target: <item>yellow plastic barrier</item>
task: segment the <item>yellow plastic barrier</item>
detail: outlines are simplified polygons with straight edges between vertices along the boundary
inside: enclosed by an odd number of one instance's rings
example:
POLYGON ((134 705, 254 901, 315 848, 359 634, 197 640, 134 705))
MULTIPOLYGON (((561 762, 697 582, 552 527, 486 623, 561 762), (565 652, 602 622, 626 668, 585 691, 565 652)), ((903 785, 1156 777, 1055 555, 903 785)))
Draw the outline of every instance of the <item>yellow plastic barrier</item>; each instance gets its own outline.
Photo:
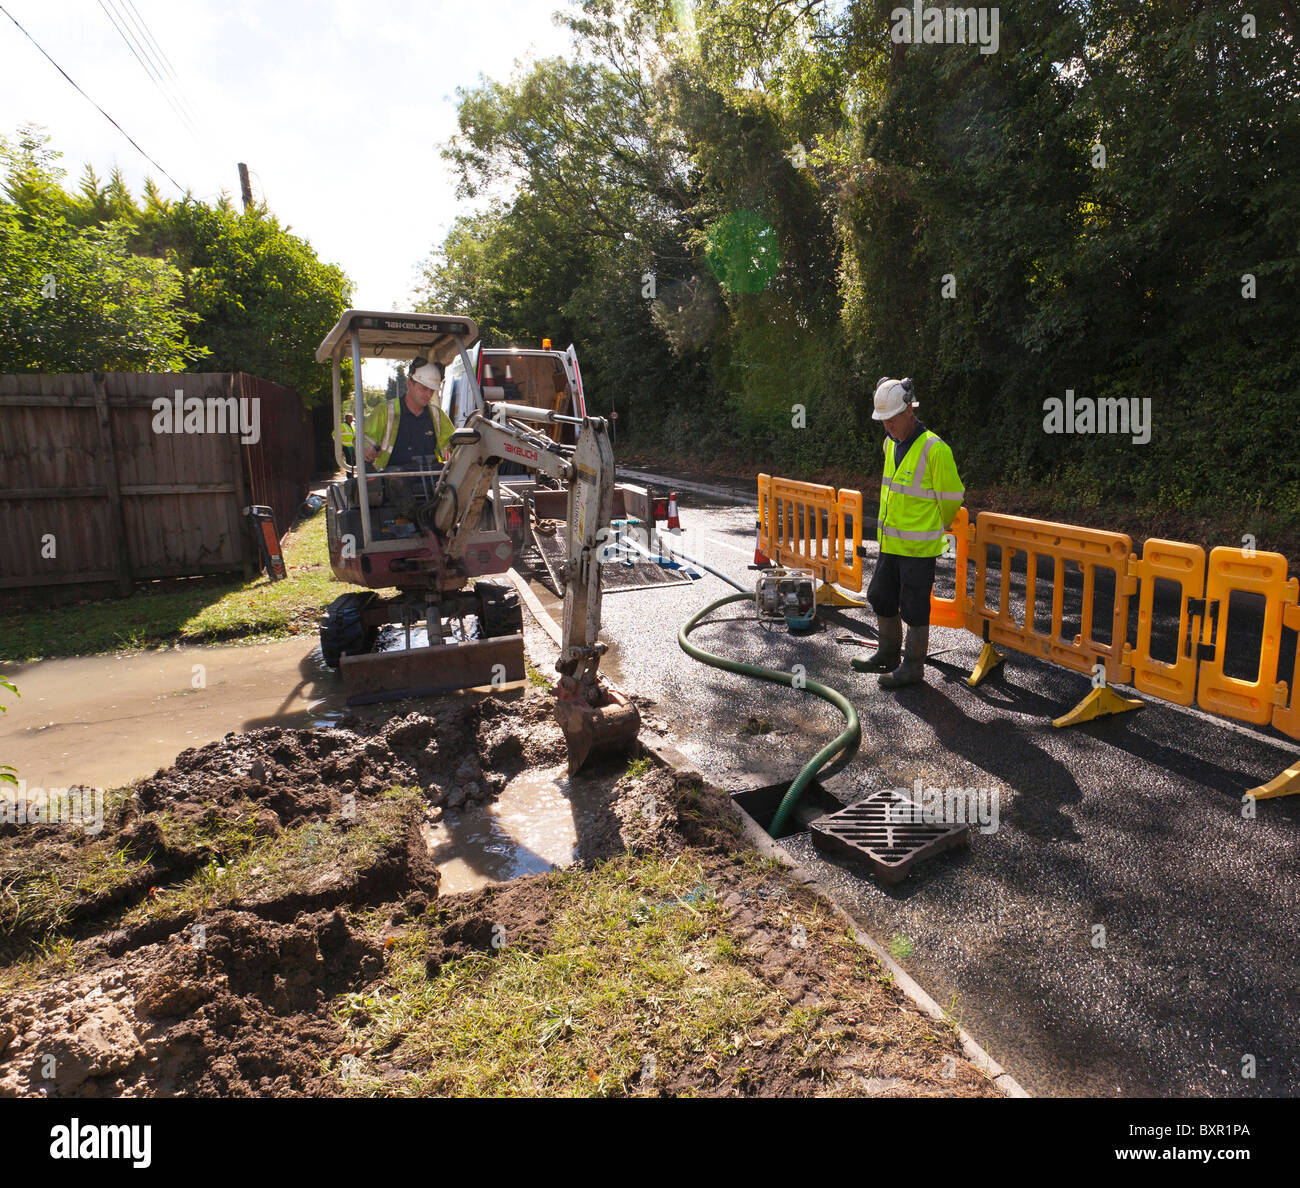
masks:
POLYGON ((1107 682, 1126 683, 1132 674, 1123 658, 1129 599, 1137 583, 1127 575, 1132 541, 1127 535, 1011 516, 983 513, 977 517, 975 543, 976 566, 974 596, 966 626, 987 640, 1044 658, 1071 669, 1091 676, 1097 663, 1103 664, 1107 682), (1103 643, 1092 637, 1096 571, 1099 567, 1115 571, 1115 592, 1110 643, 1103 643), (1078 564, 1084 574, 1079 634, 1069 641, 1063 639, 1064 567, 1067 561, 1078 564), (1050 626, 1045 634, 1034 628, 1038 557, 1049 557, 1055 562, 1050 626), (1014 553, 1026 553, 1025 622, 1016 622, 1010 611, 1010 587, 1014 553), (995 610, 987 606, 987 552, 992 546, 1001 549, 999 604, 995 610))
MULTIPOLYGON (((1289 681, 1276 680, 1283 628, 1300 633, 1300 582, 1287 576, 1287 561, 1282 555, 1216 547, 1207 558, 1199 546, 1154 538, 1145 542, 1141 559, 1134 555, 1131 538, 1125 534, 999 514, 981 513, 972 528, 963 507, 949 530, 955 542, 956 588, 952 598, 931 597, 931 626, 968 629, 986 642, 968 684, 975 686, 1003 660, 992 644, 998 643, 1092 677, 1096 686, 1073 710, 1054 721, 1058 727, 1141 707, 1141 702, 1120 697, 1108 685, 1131 682, 1142 692, 1182 706, 1196 704, 1213 713, 1258 725, 1270 725, 1293 738, 1300 738, 1300 645, 1289 681), (1265 601, 1259 668, 1253 682, 1230 677, 1224 672, 1229 601, 1235 592, 1257 595, 1265 601), (1162 579, 1179 587, 1178 641, 1172 663, 1151 656, 1155 584, 1162 579), (1111 570, 1115 584, 1108 643, 1093 637, 1097 569, 1111 570), (1064 637, 1065 564, 1079 565, 1082 576, 1080 631, 1071 640, 1064 637), (1039 560, 1050 558, 1053 565, 1051 616, 1046 633, 1035 627, 1039 560), (1025 607, 1022 622, 1011 614, 1013 558, 1025 554, 1025 607), (988 606, 988 552, 1001 550, 998 607, 988 606), (1138 597, 1136 644, 1126 639, 1130 598, 1138 597), (965 592, 972 548, 976 559, 972 599, 965 592), (1098 685, 1097 664, 1101 665, 1106 680, 1098 685)), ((759 548, 777 564, 808 569, 824 581, 818 600, 857 605, 829 587, 831 582, 859 592, 863 586, 863 498, 861 492, 758 475, 759 548)), ((1300 793, 1299 764, 1248 794, 1260 799, 1300 793)))
MULTIPOLYGON (((1300 638, 1297 642, 1293 673, 1290 682, 1290 706, 1275 705, 1273 709, 1272 724, 1275 728, 1293 738, 1300 739, 1300 638)), ((1294 604, 1284 607, 1283 621, 1284 626, 1300 635, 1300 605, 1294 604)))
POLYGON ((1202 615, 1193 611, 1193 603, 1200 602, 1205 586, 1206 564, 1204 550, 1198 546, 1159 539, 1148 539, 1143 546, 1143 556, 1130 564, 1130 574, 1139 580, 1137 647, 1125 648, 1123 660, 1133 668, 1133 683, 1137 690, 1188 707, 1194 703, 1198 668, 1197 646, 1200 638, 1202 615), (1180 613, 1176 656, 1172 664, 1154 658, 1150 652, 1155 584, 1158 579, 1178 584, 1180 613))
POLYGON ((1287 685, 1274 679, 1279 657, 1284 606, 1297 603, 1297 579, 1287 579, 1287 559, 1280 554, 1263 552, 1248 555, 1240 549, 1217 547, 1210 552, 1205 598, 1208 609, 1217 603, 1219 610, 1213 658, 1200 664, 1197 703, 1206 710, 1260 725, 1270 724, 1275 707, 1287 705, 1287 685), (1261 636, 1259 669, 1255 681, 1245 681, 1227 676, 1224 671, 1229 601, 1233 592, 1253 593, 1265 598, 1264 623, 1261 636))

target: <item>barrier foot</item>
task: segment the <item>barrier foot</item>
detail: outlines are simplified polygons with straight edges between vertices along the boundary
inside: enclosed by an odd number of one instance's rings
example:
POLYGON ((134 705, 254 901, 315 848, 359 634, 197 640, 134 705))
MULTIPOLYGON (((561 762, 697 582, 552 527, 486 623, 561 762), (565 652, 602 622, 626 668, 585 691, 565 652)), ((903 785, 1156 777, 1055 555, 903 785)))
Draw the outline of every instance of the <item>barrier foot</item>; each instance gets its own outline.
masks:
POLYGON ((966 682, 968 686, 973 688, 977 686, 998 666, 1003 663, 1005 657, 994 648, 992 644, 986 641, 983 645, 980 655, 972 672, 966 682))
POLYGON ((1053 725, 1058 728, 1079 724, 1100 717, 1141 709, 1145 705, 1142 701, 1123 697, 1116 693, 1108 685, 1091 690, 1079 704, 1066 714, 1053 720, 1053 725))
POLYGON ((1300 793, 1300 761, 1292 766, 1267 783, 1249 790, 1246 795, 1256 800, 1275 798, 1300 793))
POLYGON ((824 581, 816 591, 815 600, 818 605, 830 605, 834 606, 859 608, 867 606, 866 602, 853 599, 843 593, 830 583, 824 581))

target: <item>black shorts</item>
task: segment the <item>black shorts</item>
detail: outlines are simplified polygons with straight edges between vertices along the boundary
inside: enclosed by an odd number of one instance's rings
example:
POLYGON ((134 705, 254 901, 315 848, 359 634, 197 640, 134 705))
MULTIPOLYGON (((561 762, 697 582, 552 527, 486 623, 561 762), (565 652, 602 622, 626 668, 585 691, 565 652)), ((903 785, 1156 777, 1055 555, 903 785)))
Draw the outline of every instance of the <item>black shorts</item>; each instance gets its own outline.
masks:
POLYGON ((880 553, 867 592, 867 598, 877 615, 883 618, 891 618, 900 614, 906 624, 916 627, 928 626, 929 620, 931 590, 934 582, 937 558, 902 556, 890 553, 880 553))

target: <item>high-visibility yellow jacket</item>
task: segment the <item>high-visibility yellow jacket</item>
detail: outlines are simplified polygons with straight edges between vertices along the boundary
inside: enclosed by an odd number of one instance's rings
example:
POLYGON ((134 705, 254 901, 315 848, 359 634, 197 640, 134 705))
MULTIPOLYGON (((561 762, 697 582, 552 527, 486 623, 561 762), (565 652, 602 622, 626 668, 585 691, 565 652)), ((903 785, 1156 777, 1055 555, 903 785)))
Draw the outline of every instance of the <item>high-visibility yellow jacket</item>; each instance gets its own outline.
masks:
POLYGON ((887 436, 884 443, 884 466, 877 531, 881 552, 906 556, 927 557, 942 555, 945 547, 945 531, 951 524, 964 500, 964 491, 950 447, 927 428, 913 444, 899 467, 895 467, 893 439, 887 436))
MULTIPOLYGON (((381 403, 366 416, 364 428, 364 439, 375 446, 378 452, 372 466, 381 470, 387 467, 397 436, 403 402, 395 397, 381 403)), ((434 424, 439 461, 445 461, 448 443, 456 428, 450 419, 436 403, 431 402, 427 408, 434 424)))
POLYGON ((346 449, 354 448, 355 440, 355 426, 343 420, 340 424, 340 441, 342 446, 346 449))

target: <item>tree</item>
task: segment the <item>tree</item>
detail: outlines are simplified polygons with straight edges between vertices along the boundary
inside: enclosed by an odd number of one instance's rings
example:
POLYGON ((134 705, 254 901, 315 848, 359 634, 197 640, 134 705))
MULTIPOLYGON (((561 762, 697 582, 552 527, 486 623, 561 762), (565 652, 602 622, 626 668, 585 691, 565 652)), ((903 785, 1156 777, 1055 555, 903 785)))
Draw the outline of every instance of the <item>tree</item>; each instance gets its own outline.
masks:
POLYGON ((6 162, 5 200, 0 200, 0 371, 179 370, 203 353, 188 341, 185 329, 190 320, 180 306, 181 279, 176 269, 164 261, 136 255, 129 246, 131 226, 119 217, 87 228, 68 221, 76 206, 59 184, 62 174, 38 129, 26 128, 14 146, 0 139, 0 157, 6 162))
POLYGON ((321 262, 310 246, 262 208, 236 213, 228 203, 209 206, 186 197, 177 203, 143 211, 138 219, 141 250, 163 253, 179 267, 183 280, 183 304, 195 317, 194 341, 208 352, 203 363, 208 370, 242 370, 297 389, 308 405, 324 404, 330 399, 330 366, 314 362, 314 350, 350 302, 350 282, 339 267, 321 262))
POLYGON ((181 306, 181 279, 176 269, 164 261, 133 255, 128 245, 130 229, 121 222, 79 231, 58 217, 27 230, 13 208, 0 204, 0 372, 78 372, 96 370, 176 371, 201 354, 186 338, 187 317, 181 306))
POLYGON ((878 460, 879 429, 869 422, 871 392, 881 374, 913 375, 927 413, 954 447, 968 484, 1036 483, 1084 507, 1102 497, 1178 505, 1252 501, 1300 524, 1300 104, 1296 104, 1295 4, 1247 15, 1240 0, 1030 0, 1000 11, 999 47, 893 41, 892 0, 845 4, 803 0, 581 0, 562 16, 576 35, 573 60, 550 60, 460 94, 460 131, 445 154, 460 173, 462 196, 492 201, 460 219, 427 263, 428 298, 481 318, 489 333, 535 337, 559 323, 578 340, 592 388, 618 390, 634 441, 736 466, 752 460, 797 474, 878 460), (1044 402, 1069 390, 1092 398, 1151 402, 1151 440, 1045 433, 1044 402), (809 433, 790 430, 793 403, 804 406, 809 433))
POLYGON ((314 349, 349 302, 350 284, 340 268, 320 261, 310 246, 261 206, 238 214, 226 196, 211 206, 186 195, 176 202, 164 200, 152 180, 146 180, 142 202, 135 201, 118 170, 104 183, 87 167, 76 192, 65 191, 59 159, 41 130, 27 126, 13 146, 0 142, 7 169, 0 214, 0 293, 0 370, 243 370, 297 389, 309 406, 329 402, 330 368, 314 362, 314 349))

